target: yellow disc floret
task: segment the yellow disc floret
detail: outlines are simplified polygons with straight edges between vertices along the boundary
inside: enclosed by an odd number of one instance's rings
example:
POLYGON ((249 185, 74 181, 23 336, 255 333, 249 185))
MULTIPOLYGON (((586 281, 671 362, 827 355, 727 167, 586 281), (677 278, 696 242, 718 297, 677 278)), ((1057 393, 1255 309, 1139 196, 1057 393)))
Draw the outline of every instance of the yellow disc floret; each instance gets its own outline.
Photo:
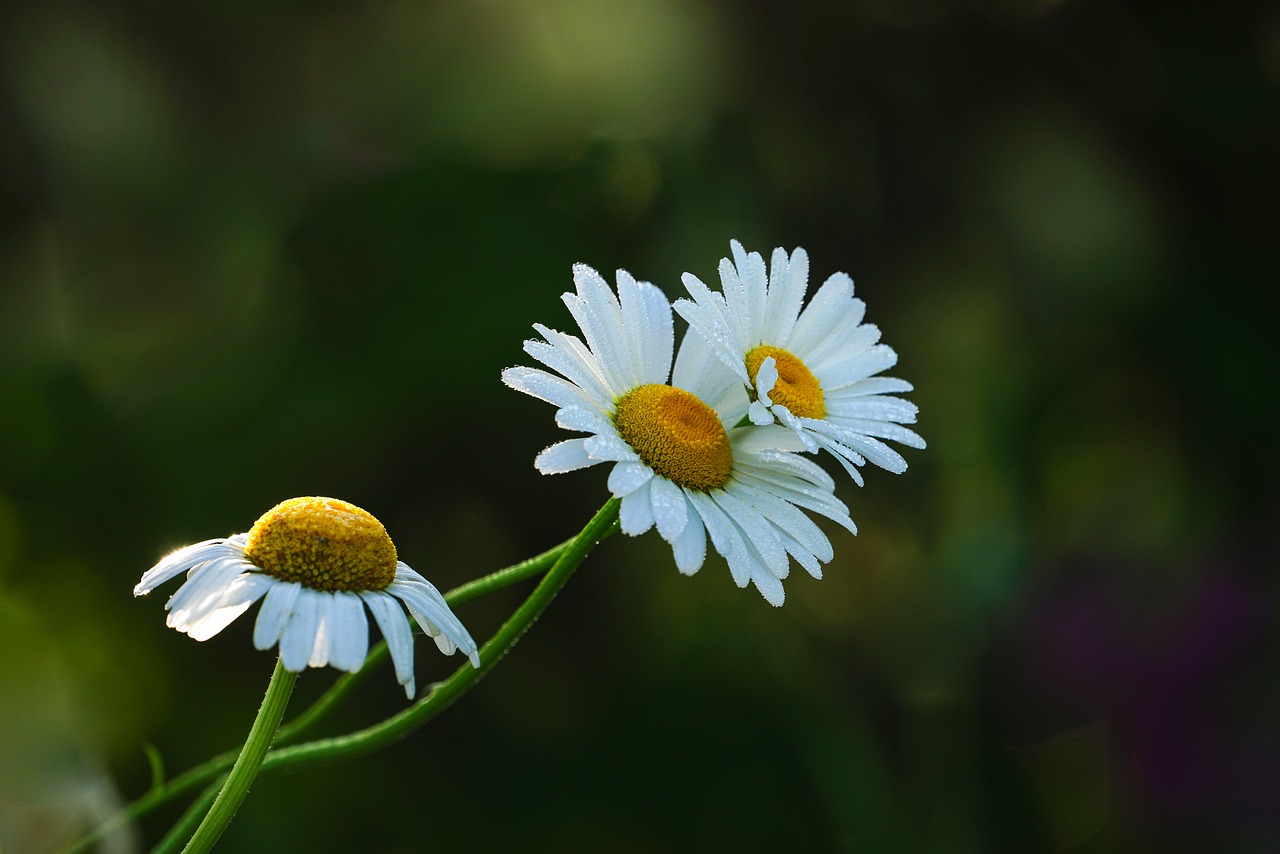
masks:
POLYGON ((724 487, 732 471, 733 457, 727 433, 713 409, 689 392, 663 384, 648 384, 633 389, 617 400, 615 424, 621 436, 654 472, 681 486, 701 491, 724 487))
POLYGON ((794 416, 821 419, 825 417, 825 400, 819 382, 802 360, 782 348, 761 344, 747 353, 745 360, 748 373, 753 386, 760 367, 766 358, 773 357, 778 371, 778 380, 768 395, 773 405, 785 406, 794 416))
POLYGON ((367 511, 342 500, 319 497, 302 497, 285 500, 260 517, 250 530, 245 547, 246 558, 265 572, 284 581, 296 581, 309 588, 326 591, 357 591, 383 589, 394 580, 397 564, 397 552, 383 525, 367 511))

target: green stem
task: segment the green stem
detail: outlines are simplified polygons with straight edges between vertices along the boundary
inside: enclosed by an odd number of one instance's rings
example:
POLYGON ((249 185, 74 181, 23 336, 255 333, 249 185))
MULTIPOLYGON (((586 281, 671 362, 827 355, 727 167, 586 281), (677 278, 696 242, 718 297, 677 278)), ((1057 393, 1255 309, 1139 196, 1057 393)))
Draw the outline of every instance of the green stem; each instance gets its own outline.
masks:
MULTIPOLYGON (((102 825, 64 850, 63 854, 83 854, 106 833, 130 820, 136 820, 193 789, 216 779, 232 766, 236 757, 236 751, 227 751, 187 770, 160 786, 154 786, 102 825)), ((364 678, 375 670, 389 653, 384 640, 374 645, 360 671, 341 675, 327 691, 303 712, 280 728, 275 741, 276 746, 295 740, 318 723, 340 704, 364 678)), ((444 594, 445 600, 452 608, 537 575, 552 565, 567 547, 575 541, 575 536, 533 557, 457 587, 444 594)), ((601 539, 618 531, 616 520, 605 532, 601 539)))
POLYGON ((620 499, 611 498, 561 554, 544 578, 521 606, 480 650, 481 667, 477 669, 464 664, 428 695, 397 715, 364 729, 345 735, 282 748, 272 752, 263 765, 263 772, 363 755, 405 737, 456 701, 493 667, 516 643, 549 604, 593 547, 612 532, 620 504, 620 499))
POLYGON ((221 778, 207 787, 189 806, 177 822, 169 830, 150 854, 173 854, 181 849, 184 841, 190 838, 214 802, 221 789, 221 778))
MULTIPOLYGON (((374 645, 360 671, 340 676, 327 692, 293 720, 282 727, 276 741, 278 745, 294 740, 313 727, 333 709, 389 655, 385 640, 374 645)), ((571 538, 536 556, 461 585, 444 594, 444 598, 452 609, 489 593, 512 585, 546 571, 574 539, 571 538)))
POLYGON ((296 673, 285 670, 282 660, 278 660, 259 711, 244 745, 233 767, 216 799, 184 849, 184 854, 207 854, 214 846, 246 797, 250 786, 257 775, 277 731, 297 677, 296 673))

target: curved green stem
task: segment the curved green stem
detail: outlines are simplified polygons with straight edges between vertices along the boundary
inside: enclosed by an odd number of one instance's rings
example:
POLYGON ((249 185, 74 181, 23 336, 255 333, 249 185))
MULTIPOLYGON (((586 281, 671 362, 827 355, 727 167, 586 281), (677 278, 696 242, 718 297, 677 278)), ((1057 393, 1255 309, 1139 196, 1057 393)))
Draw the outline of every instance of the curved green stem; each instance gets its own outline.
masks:
MULTIPOLYGON (((130 803, 118 814, 64 850, 64 854, 78 854, 88 850, 104 834, 127 821, 136 820, 193 789, 216 779, 232 766, 236 758, 236 751, 227 751, 189 769, 161 785, 154 785, 147 792, 130 803)), ((277 746, 293 741, 312 728, 341 703, 389 654, 385 641, 381 641, 372 647, 360 671, 341 675, 326 692, 304 711, 279 729, 275 742, 277 746)), ((547 570, 577 538, 573 537, 533 557, 457 587, 444 594, 447 604, 455 607, 537 575, 547 570)), ((616 521, 605 530, 601 539, 615 533, 618 529, 616 521)))
MULTIPOLYGON (((283 744, 296 739, 316 724, 331 711, 389 655, 385 640, 374 645, 360 670, 354 673, 344 674, 336 680, 329 690, 293 720, 282 727, 275 743, 283 744)), ((489 593, 502 589, 546 571, 572 542, 571 538, 536 556, 461 585, 444 594, 444 598, 452 609, 489 593)))
POLYGON ((184 854, 207 854, 213 847, 242 804, 276 734, 298 674, 285 670, 282 660, 278 660, 261 706, 242 749, 213 804, 184 849, 184 854))
POLYGON ((560 555, 550 570, 522 605, 480 650, 481 667, 477 669, 464 664, 429 694, 402 712, 377 724, 349 734, 279 749, 271 753, 263 764, 263 772, 361 755, 384 746, 406 736, 449 706, 475 684, 510 650, 550 603, 593 547, 612 532, 620 503, 619 499, 610 499, 560 555))
POLYGON ((189 839, 212 805, 221 789, 222 779, 218 779, 204 790, 188 807, 181 817, 169 830, 150 854, 173 854, 180 850, 185 840, 189 839))

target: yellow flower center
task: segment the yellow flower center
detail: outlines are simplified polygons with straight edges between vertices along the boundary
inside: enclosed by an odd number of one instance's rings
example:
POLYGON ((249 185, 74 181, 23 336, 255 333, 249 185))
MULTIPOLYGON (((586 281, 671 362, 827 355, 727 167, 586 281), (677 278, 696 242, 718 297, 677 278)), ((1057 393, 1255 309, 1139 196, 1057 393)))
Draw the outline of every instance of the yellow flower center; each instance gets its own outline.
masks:
POLYGON ((341 500, 321 497, 303 497, 285 500, 260 517, 249 532, 245 548, 246 558, 265 572, 284 581, 297 581, 309 588, 326 591, 358 591, 383 589, 395 579, 397 552, 383 525, 367 511, 341 500))
POLYGON ((785 406, 794 416, 821 419, 826 415, 824 396, 819 382, 802 360, 782 348, 761 344, 747 353, 745 360, 748 373, 754 386, 759 368, 767 357, 774 357, 779 377, 768 396, 774 405, 785 406))
POLYGON ((724 487, 732 471, 733 457, 727 433, 713 409, 690 392, 660 384, 641 385, 625 394, 616 403, 615 424, 621 436, 654 472, 681 486, 701 491, 724 487))

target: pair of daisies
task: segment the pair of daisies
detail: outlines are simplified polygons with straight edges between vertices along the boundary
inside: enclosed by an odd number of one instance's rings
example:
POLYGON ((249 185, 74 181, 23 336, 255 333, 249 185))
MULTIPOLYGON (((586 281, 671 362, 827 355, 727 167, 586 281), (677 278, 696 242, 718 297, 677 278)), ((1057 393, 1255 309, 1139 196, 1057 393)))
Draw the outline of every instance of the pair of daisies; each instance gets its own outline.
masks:
MULTIPOLYGON (((808 281, 808 254, 775 249, 769 264, 733 240, 731 257, 720 262, 721 292, 688 273, 682 278, 690 296, 673 304, 691 328, 675 353, 672 305, 660 289, 619 269, 616 290, 585 264, 574 266, 575 291, 562 296, 583 337, 534 324, 542 339, 525 341, 525 352, 549 370, 513 366, 501 375, 506 385, 555 405, 558 426, 587 435, 551 445, 534 459, 539 472, 557 474, 611 462, 607 489, 621 501, 620 526, 633 537, 655 527, 672 548, 678 571, 691 576, 704 564, 708 536, 740 588, 753 583, 768 603, 781 606, 792 558, 816 579, 834 553, 829 539, 804 511, 823 516, 856 534, 846 506, 834 496, 835 481, 804 453, 829 452, 860 485, 866 461, 900 474, 907 462, 883 440, 923 449, 925 441, 903 424, 915 423, 917 407, 895 395, 912 386, 878 374, 896 364, 896 353, 879 342, 879 329, 864 322, 865 304, 854 296, 852 279, 840 272, 828 278, 802 310, 808 281)), ((279 645, 282 662, 290 670, 329 665, 358 671, 369 648, 366 606, 387 638, 398 680, 413 697, 412 639, 402 604, 445 654, 460 649, 479 667, 478 647, 432 585, 399 560, 382 524, 361 509, 333 499, 307 498, 287 501, 260 518, 249 533, 181 548, 144 575, 134 592, 139 596, 184 571, 188 580, 168 602, 168 625, 204 641, 262 599, 253 641, 260 650, 279 645)))
POLYGON ((682 277, 691 299, 678 299, 673 306, 691 327, 674 358, 673 308, 661 290, 619 269, 616 294, 596 271, 582 264, 574 267, 575 292, 562 297, 586 340, 535 324, 543 340, 525 341, 525 352, 555 373, 528 367, 508 368, 502 377, 509 386, 555 405, 558 426, 590 435, 553 444, 538 455, 534 465, 548 475, 611 462, 607 488, 621 501, 622 532, 636 536, 654 527, 672 547, 678 570, 692 576, 704 563, 708 535, 740 588, 752 583, 770 604, 781 605, 792 558, 816 579, 834 551, 826 535, 802 510, 817 514, 857 533, 845 505, 835 497, 832 477, 801 453, 829 452, 860 485, 859 467, 868 461, 898 474, 907 462, 884 439, 923 449, 923 439, 903 425, 915 422, 917 407, 893 394, 912 390, 908 382, 876 375, 897 363, 895 351, 879 342, 879 329, 863 322, 866 304, 853 296, 853 281, 842 272, 828 278, 802 311, 809 273, 806 251, 775 249, 768 270, 762 256, 731 241, 732 257, 720 262, 721 292, 715 292, 689 272, 682 277))

